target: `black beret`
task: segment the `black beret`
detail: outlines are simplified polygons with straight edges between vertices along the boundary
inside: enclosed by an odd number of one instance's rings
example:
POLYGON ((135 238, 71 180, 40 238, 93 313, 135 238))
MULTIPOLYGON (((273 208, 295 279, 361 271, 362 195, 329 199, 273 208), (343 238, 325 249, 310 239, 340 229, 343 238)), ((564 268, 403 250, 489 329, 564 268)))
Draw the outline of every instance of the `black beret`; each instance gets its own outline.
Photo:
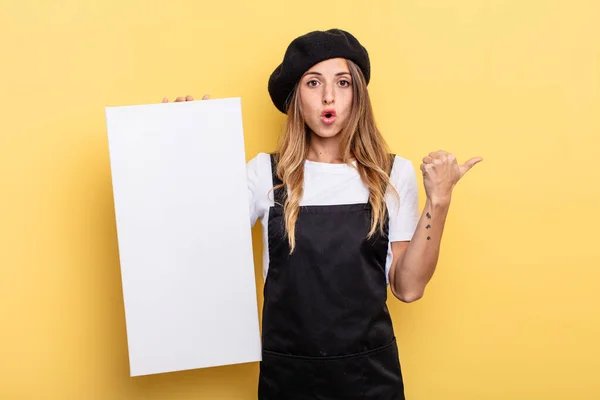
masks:
POLYGON ((370 78, 370 61, 367 51, 354 36, 347 32, 339 29, 332 29, 325 31, 312 31, 293 40, 287 48, 282 62, 271 74, 268 84, 268 91, 275 106, 283 113, 287 113, 287 102, 297 82, 308 69, 322 61, 333 58, 345 58, 357 63, 363 74, 368 85, 370 78))

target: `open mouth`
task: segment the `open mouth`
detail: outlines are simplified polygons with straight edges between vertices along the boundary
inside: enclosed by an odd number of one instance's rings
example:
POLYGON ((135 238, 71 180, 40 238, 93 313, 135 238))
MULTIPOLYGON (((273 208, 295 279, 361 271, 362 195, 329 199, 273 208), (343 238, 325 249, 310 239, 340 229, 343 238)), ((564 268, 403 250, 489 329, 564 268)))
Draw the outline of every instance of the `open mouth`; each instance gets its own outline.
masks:
POLYGON ((330 124, 334 123, 336 118, 336 114, 335 110, 324 110, 326 111, 322 112, 321 117, 322 121, 326 124, 330 124))

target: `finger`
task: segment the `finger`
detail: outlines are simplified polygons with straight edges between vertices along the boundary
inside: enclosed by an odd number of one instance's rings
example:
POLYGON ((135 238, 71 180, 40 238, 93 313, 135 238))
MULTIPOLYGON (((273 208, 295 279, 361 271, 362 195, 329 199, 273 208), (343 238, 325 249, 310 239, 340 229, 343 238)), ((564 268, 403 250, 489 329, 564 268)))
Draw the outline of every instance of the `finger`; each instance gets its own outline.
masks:
POLYGON ((474 157, 476 158, 472 158, 460 166, 460 173, 461 177, 469 170, 475 165, 484 160, 480 157, 474 157))
POLYGON ((421 170, 424 174, 428 174, 435 168, 434 164, 421 164, 420 168, 421 170))
POLYGON ((440 165, 445 163, 445 159, 441 158, 435 158, 433 161, 433 165, 440 165))
POLYGON ((428 164, 433 162, 433 159, 431 157, 427 156, 423 158, 423 163, 424 163, 428 164))
POLYGON ((168 103, 168 98, 167 97, 163 97, 162 102, 163 103, 168 103))
POLYGON ((193 101, 193 97, 191 95, 187 95, 185 99, 187 101, 193 101))
POLYGON ((175 101, 176 102, 183 102, 185 101, 185 97, 177 97, 175 101))
POLYGON ((447 155, 448 153, 442 150, 437 150, 439 151, 431 152, 429 155, 430 157, 435 158, 441 158, 443 156, 447 155))
POLYGON ((423 168, 424 172, 424 176, 425 176, 429 177, 433 172, 434 174, 435 166, 434 164, 424 164, 423 168))
POLYGON ((206 100, 210 99, 210 95, 206 94, 202 97, 202 100, 206 100))

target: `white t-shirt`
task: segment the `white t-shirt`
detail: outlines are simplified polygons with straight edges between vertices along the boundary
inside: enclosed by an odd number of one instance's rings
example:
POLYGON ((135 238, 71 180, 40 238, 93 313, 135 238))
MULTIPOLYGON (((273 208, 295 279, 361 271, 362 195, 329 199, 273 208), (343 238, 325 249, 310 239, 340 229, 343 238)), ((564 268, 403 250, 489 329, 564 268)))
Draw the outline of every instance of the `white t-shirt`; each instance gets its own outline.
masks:
MULTIPOLYGON (((304 193, 300 203, 301 206, 318 205, 335 205, 364 203, 368 202, 369 194, 368 187, 363 183, 357 170, 345 164, 337 164, 316 162, 306 160, 304 168, 304 193)), ((389 213, 389 240, 386 264, 386 278, 387 280, 392 261, 391 241, 411 241, 419 219, 418 190, 415 169, 409 160, 396 155, 390 176, 391 182, 400 196, 400 206, 396 196, 388 191, 386 195, 386 203, 389 213)), ((266 279, 269 265, 268 228, 269 209, 274 205, 273 192, 273 185, 270 154, 260 153, 247 163, 247 173, 250 201, 251 226, 255 226, 256 220, 261 219, 263 234, 263 279, 266 279)))

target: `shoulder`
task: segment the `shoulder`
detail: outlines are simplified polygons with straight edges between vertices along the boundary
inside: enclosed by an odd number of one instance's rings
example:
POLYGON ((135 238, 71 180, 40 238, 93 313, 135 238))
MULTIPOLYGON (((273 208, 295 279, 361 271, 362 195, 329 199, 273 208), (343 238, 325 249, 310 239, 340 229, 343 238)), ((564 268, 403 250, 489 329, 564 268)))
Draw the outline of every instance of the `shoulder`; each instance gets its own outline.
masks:
POLYGON ((412 162, 408 159, 398 155, 395 155, 390 176, 391 181, 396 185, 404 183, 407 180, 412 181, 415 177, 415 168, 412 162))
POLYGON ((390 176, 391 183, 396 192, 390 191, 386 194, 386 201, 390 215, 390 242, 407 241, 411 240, 417 225, 419 218, 419 193, 417 181, 417 176, 412 162, 409 159, 396 155, 390 176))
POLYGON ((272 188, 272 181, 270 161, 270 155, 267 153, 259 153, 255 156, 246 162, 246 171, 250 205, 251 225, 254 226, 256 220, 264 218, 272 202, 269 198, 269 193, 272 188))
POLYGON ((272 186, 271 157, 269 153, 260 152, 248 161, 246 165, 247 177, 250 185, 258 190, 259 193, 270 189, 272 186))
POLYGON ((254 157, 247 161, 247 168, 249 169, 256 170, 260 170, 265 168, 266 165, 270 169, 271 158, 269 153, 259 152, 254 157))
POLYGON ((246 165, 248 177, 252 179, 259 180, 262 182, 267 181, 271 181, 271 157, 269 153, 260 152, 248 161, 246 165))

